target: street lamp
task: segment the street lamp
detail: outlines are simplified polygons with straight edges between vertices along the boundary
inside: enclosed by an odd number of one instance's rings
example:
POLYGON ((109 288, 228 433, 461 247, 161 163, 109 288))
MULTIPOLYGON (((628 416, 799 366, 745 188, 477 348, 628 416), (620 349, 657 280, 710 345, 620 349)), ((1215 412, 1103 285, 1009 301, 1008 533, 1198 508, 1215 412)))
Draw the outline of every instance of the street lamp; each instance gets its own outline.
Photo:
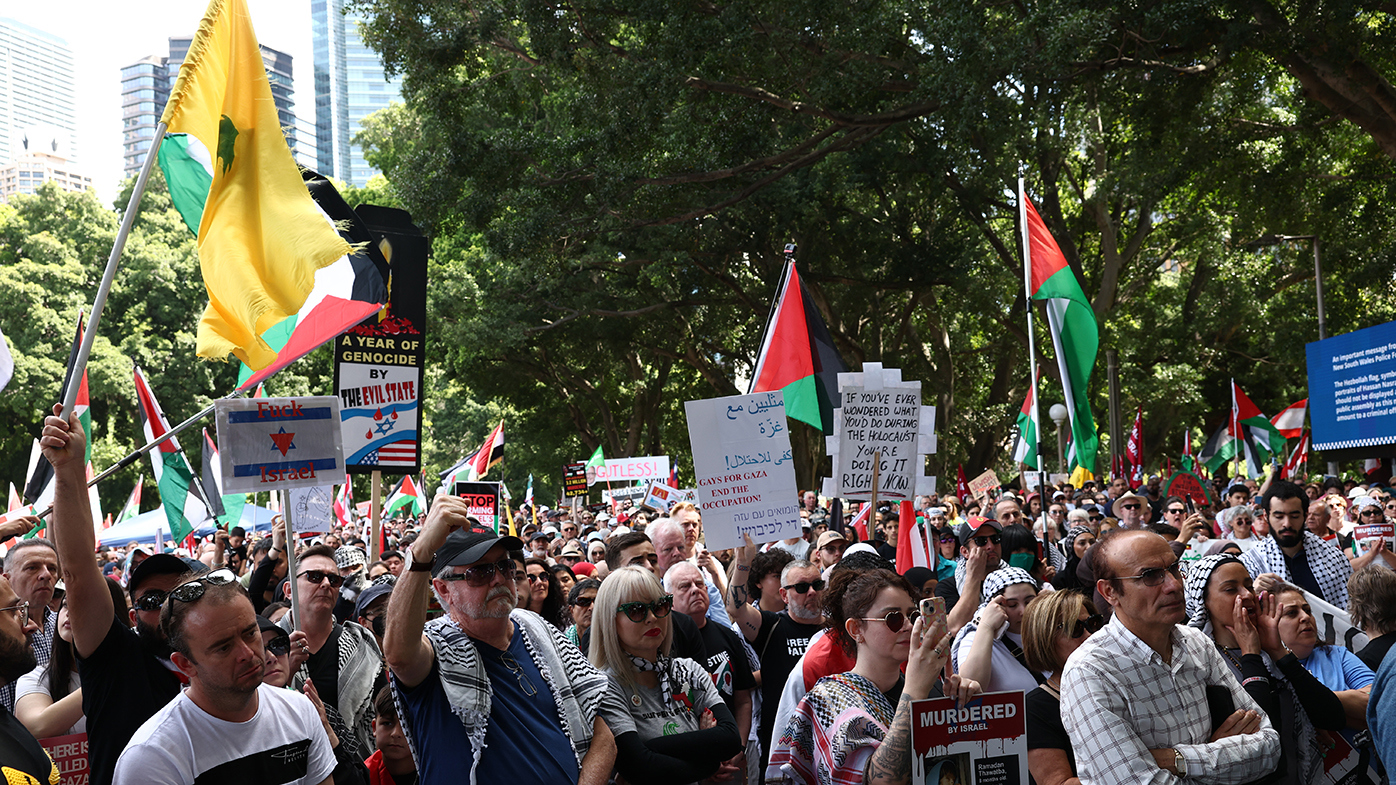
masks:
POLYGON ((1057 428, 1058 460, 1059 470, 1063 473, 1067 473, 1064 458, 1064 452, 1062 434, 1062 427, 1068 415, 1068 411, 1067 407, 1060 403, 1054 403, 1049 410, 1049 415, 1055 423, 1057 428))

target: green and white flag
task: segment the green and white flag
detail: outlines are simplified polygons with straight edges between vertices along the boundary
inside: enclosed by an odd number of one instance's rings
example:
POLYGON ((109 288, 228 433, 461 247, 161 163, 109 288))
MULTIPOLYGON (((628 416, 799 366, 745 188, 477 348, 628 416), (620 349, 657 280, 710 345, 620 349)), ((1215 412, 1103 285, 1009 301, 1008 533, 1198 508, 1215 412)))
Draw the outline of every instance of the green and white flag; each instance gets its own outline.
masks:
POLYGON ((1030 388, 1016 420, 1018 430, 1014 448, 1014 462, 1024 464, 1037 468, 1037 451, 1038 441, 1035 424, 1037 420, 1037 406, 1034 396, 1034 390, 1030 388))

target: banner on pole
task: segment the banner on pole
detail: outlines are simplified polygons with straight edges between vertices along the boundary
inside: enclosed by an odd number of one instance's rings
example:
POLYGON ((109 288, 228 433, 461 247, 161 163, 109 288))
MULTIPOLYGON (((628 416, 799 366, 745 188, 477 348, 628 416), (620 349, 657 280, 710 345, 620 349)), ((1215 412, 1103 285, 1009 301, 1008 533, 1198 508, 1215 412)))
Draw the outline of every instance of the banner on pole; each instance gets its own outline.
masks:
MULTIPOLYGON (((750 534, 755 542, 760 543, 800 536, 802 531, 793 462, 782 392, 768 392, 686 402, 685 407, 707 547, 714 551, 743 545, 743 534, 750 534)), ((666 457, 663 476, 667 478, 668 470, 666 457)))
POLYGON ((334 510, 334 490, 332 485, 325 485, 290 489, 288 502, 292 511, 291 519, 294 532, 300 534, 322 534, 332 531, 337 519, 334 510))
POLYGON ((823 495, 870 502, 873 494, 874 460, 877 464, 877 495, 880 500, 901 501, 935 492, 935 478, 924 475, 925 456, 936 453, 935 406, 921 406, 921 382, 902 380, 900 369, 883 367, 881 363, 864 363, 862 371, 837 374, 842 403, 834 414, 834 432, 826 437, 826 450, 832 457, 834 472, 822 485, 823 495))
POLYGON ((466 500, 469 508, 468 514, 497 533, 501 531, 500 520, 500 483, 456 481, 453 491, 455 495, 466 500))
POLYGON ((224 493, 253 493, 276 489, 300 488, 324 485, 345 474, 339 421, 339 398, 332 395, 294 398, 222 399, 214 403, 224 493))
POLYGON ((629 482, 645 480, 667 480, 669 476, 670 459, 668 455, 607 459, 604 465, 595 469, 595 482, 629 482))

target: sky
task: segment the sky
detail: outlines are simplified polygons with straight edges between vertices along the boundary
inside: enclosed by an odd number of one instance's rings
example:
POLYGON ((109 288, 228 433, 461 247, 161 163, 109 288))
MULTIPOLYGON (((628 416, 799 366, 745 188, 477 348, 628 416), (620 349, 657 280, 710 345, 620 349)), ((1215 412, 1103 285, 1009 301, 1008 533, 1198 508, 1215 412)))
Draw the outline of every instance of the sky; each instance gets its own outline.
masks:
MULTIPOLYGON (((206 0, 139 0, 130 3, 88 0, 3 0, 0 4, 0 17, 7 17, 65 39, 73 52, 77 94, 78 149, 80 168, 91 176, 102 203, 111 205, 122 179, 120 69, 149 55, 168 56, 168 37, 194 34, 207 6, 206 0)), ((301 118, 313 121, 314 115, 310 0, 246 0, 259 43, 292 55, 295 110, 301 118)))

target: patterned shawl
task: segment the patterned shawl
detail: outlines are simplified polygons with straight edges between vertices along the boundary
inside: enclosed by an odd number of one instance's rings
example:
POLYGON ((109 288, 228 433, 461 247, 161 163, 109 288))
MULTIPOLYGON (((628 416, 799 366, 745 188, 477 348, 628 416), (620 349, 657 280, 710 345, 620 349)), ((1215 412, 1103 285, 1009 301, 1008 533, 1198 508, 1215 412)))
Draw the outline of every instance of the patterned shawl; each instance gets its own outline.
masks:
POLYGON ((1205 605, 1207 585, 1213 572, 1226 563, 1241 563, 1240 559, 1228 554, 1207 555, 1189 566, 1185 581, 1185 607, 1188 618, 1187 624, 1202 630, 1210 621, 1205 605))
POLYGON ((767 783, 788 780, 806 785, 862 785, 867 756, 857 754, 867 748, 876 749, 885 737, 895 715, 895 709, 871 681, 852 672, 822 678, 802 699, 785 729, 776 738, 766 773, 767 783))
MULTIPOLYGON (((366 757, 376 748, 371 723, 374 719, 373 700, 373 685, 384 664, 377 642, 371 631, 355 622, 342 622, 338 639, 337 664, 338 706, 326 705, 326 713, 347 751, 361 758, 366 757)), ((308 667, 304 664, 292 677, 287 686, 299 691, 309 676, 308 667)), ((288 631, 294 630, 293 614, 287 612, 277 624, 288 631)))
MULTIPOLYGON (((1304 534, 1303 545, 1308 564, 1323 594, 1323 599, 1345 611, 1348 603, 1347 582, 1352 574, 1352 568, 1346 556, 1334 546, 1306 530, 1304 534)), ((1286 564, 1282 550, 1272 533, 1269 537, 1262 538, 1260 544, 1246 552, 1240 559, 1253 577, 1266 573, 1274 573, 1293 584, 1293 579, 1286 564)))

